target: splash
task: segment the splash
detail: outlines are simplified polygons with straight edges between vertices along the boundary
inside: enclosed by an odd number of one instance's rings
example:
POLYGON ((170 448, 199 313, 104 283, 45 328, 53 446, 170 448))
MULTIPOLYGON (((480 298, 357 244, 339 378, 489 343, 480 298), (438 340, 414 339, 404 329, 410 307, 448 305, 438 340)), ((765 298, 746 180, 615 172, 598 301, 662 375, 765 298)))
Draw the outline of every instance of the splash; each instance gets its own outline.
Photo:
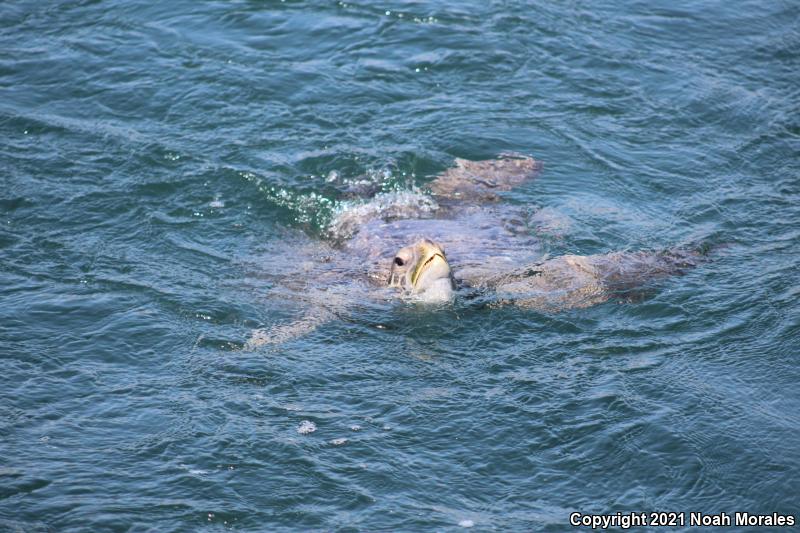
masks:
POLYGON ((343 201, 334 207, 332 219, 326 230, 326 236, 337 241, 352 237, 358 230, 361 225, 370 220, 380 218, 388 220, 402 218, 423 218, 432 216, 439 208, 438 203, 430 196, 422 193, 415 189, 379 193, 367 201, 343 201))
POLYGON ((330 223, 336 205, 336 201, 315 192, 303 193, 266 183, 262 178, 250 172, 241 172, 240 175, 249 182, 254 184, 259 192, 263 194, 271 203, 288 210, 293 214, 293 222, 303 225, 307 225, 317 229, 326 228, 330 223))
POLYGON ((326 182, 347 186, 348 194, 356 194, 360 198, 343 200, 336 200, 313 191, 301 192, 289 188, 272 185, 262 178, 251 172, 240 172, 241 177, 253 184, 266 200, 292 213, 292 221, 300 225, 306 226, 315 232, 320 231, 323 237, 339 242, 352 237, 363 223, 378 218, 389 220, 401 218, 423 218, 431 216, 439 207, 432 197, 421 192, 406 180, 404 184, 391 183, 392 173, 387 167, 379 170, 368 170, 366 174, 353 179, 343 179, 337 171, 331 171, 326 178, 326 182))

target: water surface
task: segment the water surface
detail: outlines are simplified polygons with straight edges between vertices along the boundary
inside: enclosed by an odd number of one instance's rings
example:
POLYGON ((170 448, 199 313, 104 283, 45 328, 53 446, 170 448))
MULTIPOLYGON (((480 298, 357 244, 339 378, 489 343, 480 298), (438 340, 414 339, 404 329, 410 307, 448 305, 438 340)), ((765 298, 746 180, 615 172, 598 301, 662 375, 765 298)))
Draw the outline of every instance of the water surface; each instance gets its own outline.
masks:
POLYGON ((352 1, 108 2, 4 2, 0 8, 0 529, 29 531, 346 530, 565 530, 570 511, 798 512, 800 488, 800 369, 800 270, 800 11, 793 2, 692 2, 352 1), (483 160, 509 150, 543 160, 544 174, 505 199, 531 217, 545 209, 566 224, 541 246, 550 255, 661 247, 704 240, 723 245, 712 263, 660 284, 646 299, 554 314, 463 304, 434 308, 366 301, 346 315, 278 346, 243 350, 252 330, 289 322, 304 312, 304 303, 283 298, 275 265, 287 263, 287 248, 314 247, 354 182, 389 192, 423 186, 458 157, 483 160))

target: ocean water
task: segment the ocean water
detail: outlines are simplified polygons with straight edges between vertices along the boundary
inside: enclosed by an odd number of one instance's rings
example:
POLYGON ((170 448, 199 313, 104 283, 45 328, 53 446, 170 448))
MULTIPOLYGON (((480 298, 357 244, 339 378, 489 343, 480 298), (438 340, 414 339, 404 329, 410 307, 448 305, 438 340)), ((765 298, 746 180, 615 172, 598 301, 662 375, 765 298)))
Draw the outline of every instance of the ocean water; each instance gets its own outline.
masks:
MULTIPOLYGON (((800 9, 795 2, 364 1, 12 1, 0 3, 0 531, 564 531, 572 512, 800 513, 800 9), (505 196, 510 207, 559 223, 542 245, 550 255, 664 247, 693 241, 718 245, 711 262, 661 283, 640 298, 556 313, 457 302, 436 308, 389 301, 360 303, 279 344, 248 346, 252 332, 293 322, 310 304, 285 296, 288 283, 323 291, 326 281, 299 265, 293 251, 325 249, 325 227, 355 187, 400 191, 422 187, 459 157, 479 161, 512 150, 544 161, 542 175, 505 196)), ((346 284, 326 299, 348 299, 346 284)))

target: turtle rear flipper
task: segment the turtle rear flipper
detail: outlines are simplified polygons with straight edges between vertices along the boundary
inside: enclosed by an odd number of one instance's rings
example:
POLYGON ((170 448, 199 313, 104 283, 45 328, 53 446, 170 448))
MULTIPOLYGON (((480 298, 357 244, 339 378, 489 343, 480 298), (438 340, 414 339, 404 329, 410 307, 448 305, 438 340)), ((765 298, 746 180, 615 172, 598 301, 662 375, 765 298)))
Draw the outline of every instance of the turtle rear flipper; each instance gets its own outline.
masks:
POLYGON ((446 199, 479 203, 491 202, 499 200, 498 192, 507 191, 529 179, 534 177, 541 171, 542 163, 530 157, 511 154, 503 154, 495 160, 472 161, 459 158, 455 159, 455 166, 438 175, 430 185, 431 192, 438 199, 446 199))

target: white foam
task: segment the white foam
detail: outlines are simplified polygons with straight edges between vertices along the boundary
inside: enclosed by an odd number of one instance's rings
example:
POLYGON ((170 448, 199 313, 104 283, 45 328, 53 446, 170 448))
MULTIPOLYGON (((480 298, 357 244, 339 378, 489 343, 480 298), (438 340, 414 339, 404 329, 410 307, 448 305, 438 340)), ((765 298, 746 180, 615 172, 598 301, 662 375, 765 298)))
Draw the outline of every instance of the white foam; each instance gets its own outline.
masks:
POLYGON ((317 428, 314 422, 305 420, 300 423, 296 431, 300 434, 309 434, 314 432, 317 428))
POLYGON ((432 214, 440 207, 431 196, 412 190, 379 193, 367 202, 342 202, 335 209, 333 218, 328 228, 329 233, 333 236, 339 238, 347 238, 353 235, 363 223, 376 218, 402 218, 411 216, 418 217, 432 214))

